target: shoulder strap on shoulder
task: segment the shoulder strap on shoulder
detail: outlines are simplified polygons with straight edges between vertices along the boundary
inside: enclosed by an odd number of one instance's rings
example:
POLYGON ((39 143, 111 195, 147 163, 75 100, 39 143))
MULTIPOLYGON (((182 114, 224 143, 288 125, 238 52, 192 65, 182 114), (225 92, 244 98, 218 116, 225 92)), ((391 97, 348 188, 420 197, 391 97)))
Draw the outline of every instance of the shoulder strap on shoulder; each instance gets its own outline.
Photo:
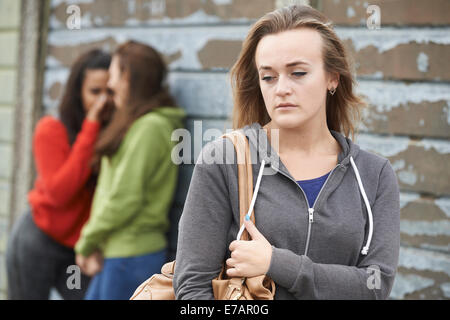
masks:
MULTIPOLYGON (((221 136, 231 140, 235 149, 237 158, 238 174, 239 207, 240 215, 240 226, 244 223, 245 216, 248 212, 253 194, 253 177, 251 157, 248 139, 242 132, 236 130, 221 136)), ((249 233, 245 230, 242 235, 241 240, 250 240, 249 233)), ((252 222, 255 223, 255 215, 252 211, 251 218, 252 222)))

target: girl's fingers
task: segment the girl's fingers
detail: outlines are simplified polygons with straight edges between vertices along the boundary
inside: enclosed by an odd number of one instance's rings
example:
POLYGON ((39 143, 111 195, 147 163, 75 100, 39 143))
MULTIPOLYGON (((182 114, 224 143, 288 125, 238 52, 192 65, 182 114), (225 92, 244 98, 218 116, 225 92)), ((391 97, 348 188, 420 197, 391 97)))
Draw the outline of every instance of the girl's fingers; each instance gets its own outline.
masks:
POLYGON ((232 258, 230 258, 226 260, 226 265, 229 265, 227 266, 233 267, 236 263, 236 261, 232 258))
POLYGON ((226 272, 229 277, 239 277, 240 275, 237 269, 235 268, 228 268, 226 272))
POLYGON ((234 251, 236 247, 238 244, 238 240, 235 240, 231 242, 229 246, 229 250, 232 251, 234 251))
POLYGON ((101 95, 97 101, 95 107, 96 109, 100 109, 104 107, 103 106, 106 104, 107 96, 105 95, 101 95))

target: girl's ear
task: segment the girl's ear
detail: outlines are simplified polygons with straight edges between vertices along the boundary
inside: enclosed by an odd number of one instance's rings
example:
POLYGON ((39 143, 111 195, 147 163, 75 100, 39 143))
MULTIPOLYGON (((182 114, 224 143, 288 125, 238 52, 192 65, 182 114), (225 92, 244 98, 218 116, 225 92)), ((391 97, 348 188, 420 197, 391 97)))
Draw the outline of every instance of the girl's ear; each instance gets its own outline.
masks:
POLYGON ((333 73, 329 73, 328 76, 328 84, 327 86, 328 90, 335 89, 338 87, 339 81, 339 73, 335 72, 333 73))

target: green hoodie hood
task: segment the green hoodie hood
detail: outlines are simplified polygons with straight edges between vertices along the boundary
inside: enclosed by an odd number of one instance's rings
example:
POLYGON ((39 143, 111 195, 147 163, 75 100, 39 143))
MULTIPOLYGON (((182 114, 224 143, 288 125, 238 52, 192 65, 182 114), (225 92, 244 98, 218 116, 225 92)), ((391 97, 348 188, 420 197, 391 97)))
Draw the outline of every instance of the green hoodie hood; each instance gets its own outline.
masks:
POLYGON ((164 106, 156 108, 152 111, 152 112, 157 114, 165 118, 172 124, 173 124, 173 128, 180 128, 184 127, 184 121, 186 117, 186 113, 182 108, 176 107, 171 107, 164 106))

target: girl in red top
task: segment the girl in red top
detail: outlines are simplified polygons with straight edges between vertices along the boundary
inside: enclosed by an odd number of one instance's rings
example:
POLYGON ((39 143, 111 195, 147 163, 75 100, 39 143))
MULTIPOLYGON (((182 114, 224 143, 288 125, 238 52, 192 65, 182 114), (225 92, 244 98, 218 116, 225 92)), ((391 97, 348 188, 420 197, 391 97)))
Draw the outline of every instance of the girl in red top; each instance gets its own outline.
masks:
POLYGON ((89 278, 81 274, 75 266, 74 244, 78 240, 81 228, 88 218, 96 179, 96 169, 92 170, 90 163, 95 143, 100 129, 108 121, 112 109, 109 105, 109 95, 107 87, 109 65, 111 56, 99 50, 92 50, 79 57, 72 67, 64 95, 59 106, 59 120, 49 116, 43 117, 36 126, 33 141, 33 151, 37 174, 34 187, 29 193, 28 198, 31 210, 20 217, 14 226, 9 240, 7 252, 8 296, 11 299, 48 299, 51 288, 54 287, 64 299, 82 299, 87 288, 89 278))

